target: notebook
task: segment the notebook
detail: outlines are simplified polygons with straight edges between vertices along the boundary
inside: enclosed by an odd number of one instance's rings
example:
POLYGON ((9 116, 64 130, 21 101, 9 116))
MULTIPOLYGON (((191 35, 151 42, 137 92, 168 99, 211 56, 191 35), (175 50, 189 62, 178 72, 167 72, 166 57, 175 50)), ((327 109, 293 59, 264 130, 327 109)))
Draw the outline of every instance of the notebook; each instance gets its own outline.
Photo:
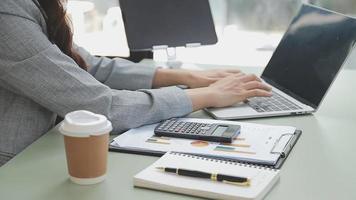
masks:
POLYGON ((140 187, 189 195, 215 199, 261 199, 269 192, 279 179, 279 170, 252 165, 226 161, 175 152, 168 152, 153 164, 134 176, 134 185, 140 187), (219 173, 229 175, 246 177, 250 179, 250 186, 240 186, 198 178, 188 177, 160 171, 155 167, 168 167, 192 169, 212 173, 219 173))

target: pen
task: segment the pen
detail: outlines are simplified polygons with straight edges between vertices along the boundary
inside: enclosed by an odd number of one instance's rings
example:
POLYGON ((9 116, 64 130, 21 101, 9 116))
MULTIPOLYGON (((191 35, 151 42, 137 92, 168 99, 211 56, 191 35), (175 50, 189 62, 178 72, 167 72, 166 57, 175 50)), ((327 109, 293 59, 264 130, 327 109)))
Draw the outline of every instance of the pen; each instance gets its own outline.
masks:
POLYGON ((248 186, 250 185, 250 181, 248 178, 244 177, 235 176, 227 175, 216 173, 211 173, 200 171, 185 169, 176 168, 164 167, 156 167, 156 169, 162 170, 162 171, 170 173, 174 173, 178 175, 185 176, 200 178, 211 179, 209 180, 217 181, 225 183, 232 184, 240 186, 248 186))

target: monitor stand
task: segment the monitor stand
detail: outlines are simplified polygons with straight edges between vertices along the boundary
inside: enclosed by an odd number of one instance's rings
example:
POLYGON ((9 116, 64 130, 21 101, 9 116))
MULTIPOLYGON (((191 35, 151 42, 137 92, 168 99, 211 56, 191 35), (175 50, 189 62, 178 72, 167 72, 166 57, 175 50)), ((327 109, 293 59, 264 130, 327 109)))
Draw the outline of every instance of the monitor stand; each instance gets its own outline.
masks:
MULTIPOLYGON (((183 63, 182 61, 178 60, 177 59, 177 52, 176 47, 169 47, 165 45, 161 45, 159 46, 155 46, 152 48, 154 52, 159 50, 163 52, 164 50, 167 58, 164 64, 165 66, 166 67, 172 69, 182 69, 182 68, 186 69, 197 70, 201 70, 201 68, 196 65, 192 63, 183 63)), ((200 44, 190 44, 186 45, 186 48, 188 48, 200 46, 200 44)))
POLYGON ((168 68, 173 69, 177 69, 181 68, 183 63, 181 61, 177 60, 176 53, 176 48, 174 47, 169 47, 167 48, 166 49, 167 60, 166 63, 168 67, 168 68))

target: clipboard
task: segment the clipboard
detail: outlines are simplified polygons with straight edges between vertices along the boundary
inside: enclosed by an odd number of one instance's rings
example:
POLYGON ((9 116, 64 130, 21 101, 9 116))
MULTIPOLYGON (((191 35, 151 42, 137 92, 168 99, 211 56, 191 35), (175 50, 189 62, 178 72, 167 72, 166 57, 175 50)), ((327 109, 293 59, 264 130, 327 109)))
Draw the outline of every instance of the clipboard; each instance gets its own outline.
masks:
MULTIPOLYGON (((275 154, 279 154, 279 158, 275 165, 257 163, 255 162, 243 161, 236 159, 229 159, 221 157, 213 156, 202 155, 191 153, 183 153, 186 154, 195 155, 203 157, 210 158, 227 161, 234 162, 243 163, 274 169, 280 169, 289 155, 295 145, 300 137, 302 133, 302 131, 297 129, 294 133, 284 134, 278 139, 275 142, 272 149, 271 148, 271 153, 275 154), (292 136, 282 149, 282 151, 275 151, 275 148, 277 145, 285 135, 292 135, 292 136)), ((152 156, 160 157, 166 153, 166 152, 162 151, 158 151, 141 149, 136 148, 124 147, 120 147, 111 145, 113 141, 113 139, 110 143, 109 147, 109 151, 113 152, 117 152, 134 154, 152 156)))

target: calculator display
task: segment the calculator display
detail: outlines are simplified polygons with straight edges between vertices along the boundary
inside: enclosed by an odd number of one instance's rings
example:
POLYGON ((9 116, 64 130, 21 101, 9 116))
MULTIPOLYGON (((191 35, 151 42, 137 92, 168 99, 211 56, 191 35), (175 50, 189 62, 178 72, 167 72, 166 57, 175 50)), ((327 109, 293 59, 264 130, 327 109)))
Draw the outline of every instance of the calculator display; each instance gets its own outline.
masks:
POLYGON ((223 135, 223 133, 229 128, 225 126, 218 126, 215 130, 212 135, 215 136, 219 136, 223 135))

